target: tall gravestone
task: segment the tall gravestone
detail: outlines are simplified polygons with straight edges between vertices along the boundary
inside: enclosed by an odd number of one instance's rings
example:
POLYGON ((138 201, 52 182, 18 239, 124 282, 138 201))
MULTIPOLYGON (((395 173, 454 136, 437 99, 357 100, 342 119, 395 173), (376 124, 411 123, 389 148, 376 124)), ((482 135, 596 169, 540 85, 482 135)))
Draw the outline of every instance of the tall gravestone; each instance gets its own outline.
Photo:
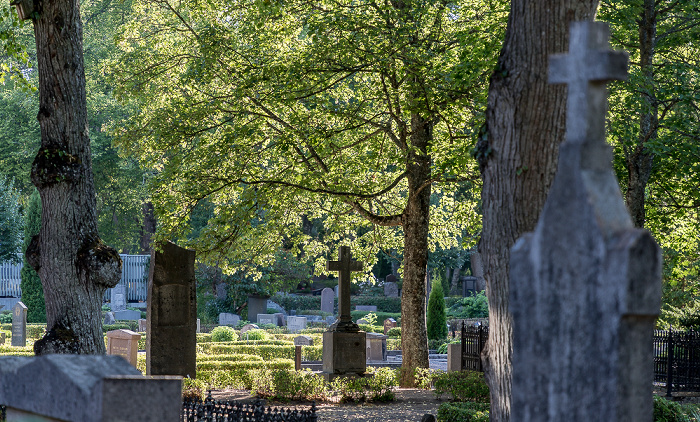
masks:
POLYGON ((257 315, 267 313, 267 303, 270 296, 253 295, 248 296, 248 320, 252 322, 257 322, 257 315))
POLYGON ((359 330, 359 326, 352 321, 350 301, 350 294, 351 272, 362 271, 363 263, 352 259, 350 248, 346 246, 341 246, 339 252, 339 261, 327 261, 327 271, 339 271, 339 318, 323 335, 323 375, 329 381, 338 376, 346 376, 350 375, 361 376, 365 373, 366 367, 366 333, 359 330))
POLYGON ((333 289, 328 288, 324 288, 321 293, 321 311, 324 312, 334 314, 334 302, 335 294, 333 289))
POLYGON ((110 307, 113 312, 126 310, 127 304, 127 293, 126 284, 120 283, 112 289, 111 288, 110 307))
POLYGON ((535 231, 520 238, 512 249, 511 262, 510 308, 513 318, 512 390, 511 416, 519 421, 652 421, 653 352, 652 339, 654 322, 659 312, 661 292, 661 265, 659 248, 647 231, 633 228, 611 166, 612 153, 605 141, 606 81, 626 78, 627 54, 608 50, 609 29, 603 22, 571 23, 569 54, 550 57, 550 83, 568 83, 567 137, 560 149, 558 170, 535 231))
POLYGON ((26 329, 28 308, 21 302, 17 302, 13 307, 12 320, 12 338, 11 345, 17 347, 26 347, 26 329))
POLYGON ((195 252, 181 248, 168 241, 162 247, 162 252, 156 250, 152 252, 149 274, 146 351, 147 375, 180 375, 195 378, 196 366, 196 285, 194 272, 195 252))

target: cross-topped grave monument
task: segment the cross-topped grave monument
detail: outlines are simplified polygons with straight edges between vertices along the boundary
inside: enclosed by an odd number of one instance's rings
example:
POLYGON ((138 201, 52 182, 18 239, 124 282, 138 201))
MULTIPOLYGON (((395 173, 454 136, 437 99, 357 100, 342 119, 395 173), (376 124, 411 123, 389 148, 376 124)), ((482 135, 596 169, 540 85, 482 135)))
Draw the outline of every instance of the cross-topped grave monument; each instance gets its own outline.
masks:
POLYGON ((363 270, 363 263, 352 259, 350 247, 346 246, 341 246, 339 250, 339 257, 338 261, 327 261, 327 271, 338 271, 339 275, 338 279, 339 293, 338 299, 339 317, 338 321, 329 329, 332 331, 350 331, 355 332, 359 331, 359 327, 352 320, 351 313, 350 294, 351 272, 358 272, 363 270))
POLYGON ((329 381, 338 376, 362 376, 366 369, 366 352, 365 345, 366 341, 365 332, 359 331, 359 326, 352 321, 350 302, 350 293, 351 271, 362 271, 362 263, 352 259, 350 248, 346 246, 340 246, 338 261, 328 261, 327 266, 328 271, 339 271, 339 319, 323 334, 323 375, 329 381))
POLYGON ((517 421, 651 421, 653 372, 652 337, 654 321, 659 312, 661 292, 661 265, 659 248, 647 231, 633 228, 611 166, 612 153, 605 141, 606 81, 626 78, 627 53, 608 50, 609 29, 606 24, 597 22, 571 23, 570 54, 552 56, 550 62, 550 83, 568 83, 567 137, 560 149, 558 170, 535 231, 520 238, 512 249, 511 260, 510 308, 513 318, 512 394, 511 415, 517 421))

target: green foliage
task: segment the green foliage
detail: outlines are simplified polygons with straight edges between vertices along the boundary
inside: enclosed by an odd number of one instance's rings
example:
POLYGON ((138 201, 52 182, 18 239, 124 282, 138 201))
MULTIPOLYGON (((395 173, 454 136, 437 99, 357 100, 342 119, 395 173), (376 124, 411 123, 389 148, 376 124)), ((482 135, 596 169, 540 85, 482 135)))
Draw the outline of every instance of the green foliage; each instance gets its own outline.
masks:
MULTIPOLYGON (((35 271, 28 263, 25 255, 23 259, 24 262, 21 271, 21 279, 22 301, 28 307, 27 322, 46 322, 46 318, 45 301, 41 281, 38 275, 35 271)), ((39 234, 41 227, 41 197, 35 188, 30 198, 27 208, 24 232, 24 250, 26 250, 32 237, 39 234)))
POLYGON ((209 361, 198 363, 197 378, 211 388, 223 389, 228 388, 245 389, 252 390, 261 370, 293 370, 294 362, 292 359, 265 359, 262 361, 258 360, 250 361, 229 361, 219 362, 217 366, 209 361))
POLYGON ((457 319, 478 318, 488 318, 488 301, 485 292, 481 291, 473 295, 463 298, 453 305, 447 310, 447 315, 451 318, 457 319))
POLYGON ((369 325, 376 325, 377 321, 377 315, 373 312, 371 312, 369 313, 363 317, 364 321, 365 319, 369 325))
POLYGON ((17 253, 19 253, 22 240, 22 232, 24 225, 21 214, 19 193, 14 189, 13 182, 0 178, 0 263, 7 262, 17 263, 19 260, 17 253))
POLYGON ((442 422, 489 422, 489 409, 490 405, 486 403, 457 402, 455 403, 443 403, 439 405, 437 416, 437 421, 442 422))
POLYGON ((427 308, 427 334, 429 340, 433 340, 444 339, 447 335, 448 331, 447 326, 443 288, 442 284, 439 278, 434 280, 433 280, 427 308))
MULTIPOLYGON (((399 313, 378 312, 374 312, 377 318, 377 325, 382 326, 385 320, 389 318, 393 318, 398 321, 400 321, 401 317, 400 311, 399 313)), ((356 321, 359 319, 366 319, 366 316, 371 312, 367 311, 351 311, 351 316, 354 321, 356 321)))
POLYGON ((447 354, 448 352, 448 345, 451 344, 459 343, 461 340, 458 338, 453 338, 455 339, 450 339, 446 342, 440 345, 437 349, 437 353, 440 354, 447 354))
POLYGON ((700 414, 699 409, 697 405, 683 405, 677 402, 668 400, 663 397, 654 395, 654 408, 653 412, 654 422, 686 422, 697 421, 697 418, 700 414))
POLYGON ((210 337, 210 341, 215 342, 220 342, 237 340, 238 336, 235 331, 232 327, 224 326, 218 326, 213 329, 210 337))
POLYGON ((460 372, 444 372, 436 373, 433 377, 434 392, 439 397, 444 394, 450 394, 453 401, 466 401, 482 403, 489 403, 490 399, 489 390, 484 377, 483 373, 472 371, 462 371, 460 372))
POLYGON ((327 385, 323 377, 317 375, 308 370, 297 371, 279 370, 271 371, 259 371, 254 378, 254 385, 253 389, 259 397, 281 400, 304 400, 309 401, 313 400, 320 401, 327 399, 328 390, 327 385))
POLYGON ((392 337, 396 337, 400 338, 401 336, 401 327, 395 327, 390 329, 389 329, 386 334, 387 336, 392 337))
POLYGON ((347 402, 352 401, 356 402, 371 401, 392 401, 395 397, 393 390, 398 384, 396 372, 388 368, 375 368, 372 377, 339 377, 334 379, 331 384, 331 389, 339 398, 341 402, 347 402))
POLYGON ((12 320, 12 313, 9 311, 2 311, 0 314, 0 323, 5 324, 11 324, 12 320))
POLYGON ((246 332, 243 336, 244 336, 246 340, 268 340, 270 337, 266 331, 262 329, 254 329, 246 332))

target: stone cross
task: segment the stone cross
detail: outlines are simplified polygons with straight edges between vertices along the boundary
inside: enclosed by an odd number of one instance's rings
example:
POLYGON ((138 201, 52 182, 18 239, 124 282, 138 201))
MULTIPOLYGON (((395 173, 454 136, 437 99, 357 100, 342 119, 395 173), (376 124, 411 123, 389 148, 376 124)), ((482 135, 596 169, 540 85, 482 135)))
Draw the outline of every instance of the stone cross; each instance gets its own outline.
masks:
POLYGON ((571 142, 603 141, 605 137, 605 111, 607 107, 607 93, 606 82, 613 80, 627 80, 627 52, 610 50, 608 46, 609 28, 603 22, 572 22, 570 30, 569 53, 550 56, 549 83, 554 84, 566 83, 568 87, 567 110, 567 140, 571 142))
POLYGON ((513 320, 512 390, 511 415, 517 421, 623 421, 652 422, 653 350, 652 338, 654 322, 659 313, 661 293, 661 267, 660 250, 648 232, 633 227, 612 168, 612 151, 605 141, 604 124, 606 105, 604 80, 624 78, 624 54, 607 50, 609 31, 606 24, 597 22, 571 23, 570 55, 553 57, 550 62, 550 83, 569 83, 567 139, 560 147, 558 168, 545 205, 534 232, 526 234, 517 241, 511 252, 509 302, 513 320))
POLYGON ((339 271, 339 320, 329 329, 332 331, 359 331, 357 324, 353 323, 351 315, 350 294, 351 272, 358 272, 363 270, 363 263, 352 259, 351 251, 349 246, 341 246, 339 250, 339 261, 327 261, 327 271, 339 271))

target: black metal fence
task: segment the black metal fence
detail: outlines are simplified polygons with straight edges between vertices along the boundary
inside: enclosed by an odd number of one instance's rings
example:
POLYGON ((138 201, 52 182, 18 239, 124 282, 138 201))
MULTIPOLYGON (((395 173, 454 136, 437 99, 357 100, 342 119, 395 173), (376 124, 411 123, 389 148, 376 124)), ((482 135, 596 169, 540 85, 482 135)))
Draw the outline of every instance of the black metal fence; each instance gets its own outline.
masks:
POLYGON ((488 339, 489 328, 482 325, 467 327, 463 321, 461 331, 461 366, 462 370, 467 370, 483 372, 483 368, 481 358, 481 353, 488 339))
POLYGON ((186 399, 183 403, 181 421, 188 422, 206 421, 221 422, 317 422, 315 401, 308 409, 297 409, 265 407, 262 401, 258 400, 253 403, 243 403, 231 401, 218 401, 213 399, 210 392, 205 400, 195 399, 186 399))
POLYGON ((700 392, 700 331, 655 330, 653 339, 654 347, 654 383, 661 383, 666 385, 666 395, 671 396, 673 392, 700 392))

